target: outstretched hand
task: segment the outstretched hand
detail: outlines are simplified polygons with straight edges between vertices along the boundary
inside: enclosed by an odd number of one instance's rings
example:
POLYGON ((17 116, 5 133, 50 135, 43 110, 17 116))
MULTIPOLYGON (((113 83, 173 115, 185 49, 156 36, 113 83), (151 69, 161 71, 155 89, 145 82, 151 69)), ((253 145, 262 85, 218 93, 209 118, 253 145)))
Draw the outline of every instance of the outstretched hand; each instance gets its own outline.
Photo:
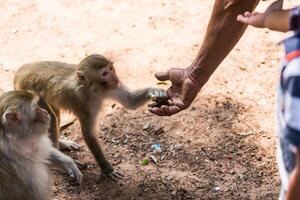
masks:
POLYGON ((175 114, 189 107, 195 98, 201 88, 195 81, 191 78, 187 69, 177 68, 172 68, 166 72, 160 73, 156 73, 155 76, 158 80, 163 81, 167 81, 167 80, 171 81, 172 85, 167 91, 168 99, 166 105, 150 104, 149 107, 150 112, 160 116, 167 116, 175 114))
POLYGON ((241 14, 237 16, 237 21, 241 22, 245 24, 253 26, 259 28, 265 28, 266 26, 266 19, 268 15, 272 13, 282 9, 283 4, 283 0, 278 0, 274 2, 265 10, 265 12, 264 13, 254 12, 253 13, 246 11, 242 16, 241 14))

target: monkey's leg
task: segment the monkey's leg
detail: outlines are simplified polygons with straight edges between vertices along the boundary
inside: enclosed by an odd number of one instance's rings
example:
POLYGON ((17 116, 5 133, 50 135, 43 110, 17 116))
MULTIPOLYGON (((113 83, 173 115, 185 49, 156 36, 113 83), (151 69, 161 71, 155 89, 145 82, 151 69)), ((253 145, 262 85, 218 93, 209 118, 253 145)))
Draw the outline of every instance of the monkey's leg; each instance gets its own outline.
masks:
POLYGON ((61 152, 54 148, 52 148, 50 152, 50 163, 51 167, 59 168, 61 169, 65 169, 68 174, 72 180, 73 181, 80 185, 82 180, 82 174, 78 168, 75 163, 72 159, 61 152))
MULTIPOLYGON (((75 142, 71 140, 63 139, 59 139, 59 150, 64 151, 79 150, 80 148, 80 146, 75 142)), ((60 127, 61 117, 60 118, 60 113, 59 109, 57 109, 53 107, 53 110, 56 116, 57 120, 57 126, 60 127)))
POLYGON ((109 162, 105 157, 97 138, 94 132, 95 123, 95 119, 91 119, 91 115, 82 113, 79 118, 81 125, 83 136, 86 143, 89 149, 92 153, 97 162, 101 169, 103 175, 104 175, 110 179, 115 180, 120 179, 124 176, 122 174, 114 170, 110 163, 109 162))
POLYGON ((51 136, 49 136, 52 142, 54 147, 57 148, 58 148, 59 143, 58 140, 59 134, 59 130, 57 118, 53 110, 49 104, 47 103, 43 97, 40 97, 38 104, 40 107, 48 111, 49 114, 51 118, 49 131, 50 135, 51 136))

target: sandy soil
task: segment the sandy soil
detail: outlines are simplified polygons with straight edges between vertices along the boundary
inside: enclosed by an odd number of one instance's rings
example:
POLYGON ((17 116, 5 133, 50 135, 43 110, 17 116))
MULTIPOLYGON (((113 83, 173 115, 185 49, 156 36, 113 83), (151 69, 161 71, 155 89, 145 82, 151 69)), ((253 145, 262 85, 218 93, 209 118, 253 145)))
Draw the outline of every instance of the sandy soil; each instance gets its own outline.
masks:
MULTIPOLYGON (((65 173, 53 171, 54 199, 109 199, 267 199, 278 199, 279 181, 275 157, 276 144, 277 140, 274 115, 274 106, 279 62, 281 55, 281 47, 276 44, 283 38, 283 34, 249 28, 240 42, 212 77, 189 109, 175 116, 162 118, 151 115, 144 106, 136 111, 128 111, 113 102, 107 101, 99 120, 98 136, 109 159, 115 167, 125 174, 124 179, 116 183, 106 181, 100 175, 99 169, 83 141, 77 122, 62 133, 81 144, 81 150, 67 154, 88 164, 88 169, 83 170, 83 185, 79 187, 70 184, 65 173), (157 166, 152 162, 144 167, 138 162, 154 154, 158 160, 157 166), (151 151, 151 144, 160 143, 163 151, 155 154, 151 151)), ((213 2, 201 0, 196 1, 190 0, 128 1, 114 0, 110 1, 98 0, 83 1, 49 0, 23 1, 19 0, 7 1, 1 0, 0 7, 0 89, 5 90, 12 89, 12 78, 15 70, 24 63, 39 60, 58 60, 77 64, 86 54, 99 53, 106 55, 114 61, 119 75, 128 86, 133 88, 151 86, 155 86, 156 81, 153 77, 154 72, 166 70, 171 67, 184 67, 189 65, 195 56, 203 38, 213 2)), ((270 1, 263 1, 259 6, 260 11, 264 9, 270 1)), ((297 0, 286 1, 287 8, 295 4, 297 0)))

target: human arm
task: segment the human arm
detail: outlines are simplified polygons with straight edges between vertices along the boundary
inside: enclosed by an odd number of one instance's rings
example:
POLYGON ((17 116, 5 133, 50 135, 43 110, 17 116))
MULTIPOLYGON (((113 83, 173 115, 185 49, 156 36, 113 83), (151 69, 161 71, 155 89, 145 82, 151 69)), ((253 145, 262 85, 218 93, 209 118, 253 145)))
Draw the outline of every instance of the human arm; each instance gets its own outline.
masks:
POLYGON ((225 1, 215 0, 215 2, 204 40, 194 61, 188 68, 173 68, 165 72, 155 74, 156 78, 162 81, 169 80, 172 82, 172 86, 167 91, 169 101, 168 105, 150 107, 150 111, 155 114, 162 116, 172 115, 181 111, 189 107, 201 89, 215 70, 228 54, 239 40, 245 30, 246 25, 237 22, 236 17, 238 14, 243 13, 247 10, 253 10, 256 6, 259 0, 223 0, 225 1))
POLYGON ((290 176, 288 188, 288 190, 286 193, 286 200, 297 200, 299 199, 300 189, 300 147, 296 148, 295 155, 296 161, 296 165, 290 176))

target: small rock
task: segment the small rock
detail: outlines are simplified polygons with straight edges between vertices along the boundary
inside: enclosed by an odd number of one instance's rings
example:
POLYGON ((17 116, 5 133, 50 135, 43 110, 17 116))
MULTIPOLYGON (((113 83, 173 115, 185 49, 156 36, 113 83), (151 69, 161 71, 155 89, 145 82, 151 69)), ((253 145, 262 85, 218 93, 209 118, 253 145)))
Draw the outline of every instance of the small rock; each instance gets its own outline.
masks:
POLYGON ((222 189, 219 187, 214 187, 213 190, 216 191, 220 191, 222 189))
POLYGON ((120 143, 120 141, 116 139, 112 139, 111 142, 116 145, 120 143))
POLYGON ((262 157, 258 157, 257 160, 260 161, 262 160, 262 157))
POLYGON ((158 135, 164 133, 164 131, 163 127, 161 127, 157 129, 153 132, 158 135))
POLYGON ((196 110, 196 107, 191 107, 191 111, 192 111, 196 110))
POLYGON ((243 66, 239 66, 240 70, 242 71, 246 71, 247 69, 247 68, 243 66))
POLYGON ((148 123, 144 124, 142 129, 145 130, 149 129, 150 125, 149 121, 148 123))
POLYGON ((120 157, 120 154, 119 153, 115 153, 113 157, 115 158, 113 159, 116 159, 120 157))
POLYGON ((19 31, 15 28, 13 28, 11 31, 12 34, 15 34, 19 31))
POLYGON ((123 142, 123 144, 126 144, 128 141, 128 139, 127 136, 123 142))
POLYGON ((153 155, 151 155, 150 158, 152 162, 156 165, 157 165, 157 160, 155 156, 153 155))
POLYGON ((175 144, 174 147, 175 150, 182 150, 184 145, 182 144, 175 144))
POLYGON ((176 196, 177 192, 177 190, 174 190, 172 193, 173 196, 176 196))

